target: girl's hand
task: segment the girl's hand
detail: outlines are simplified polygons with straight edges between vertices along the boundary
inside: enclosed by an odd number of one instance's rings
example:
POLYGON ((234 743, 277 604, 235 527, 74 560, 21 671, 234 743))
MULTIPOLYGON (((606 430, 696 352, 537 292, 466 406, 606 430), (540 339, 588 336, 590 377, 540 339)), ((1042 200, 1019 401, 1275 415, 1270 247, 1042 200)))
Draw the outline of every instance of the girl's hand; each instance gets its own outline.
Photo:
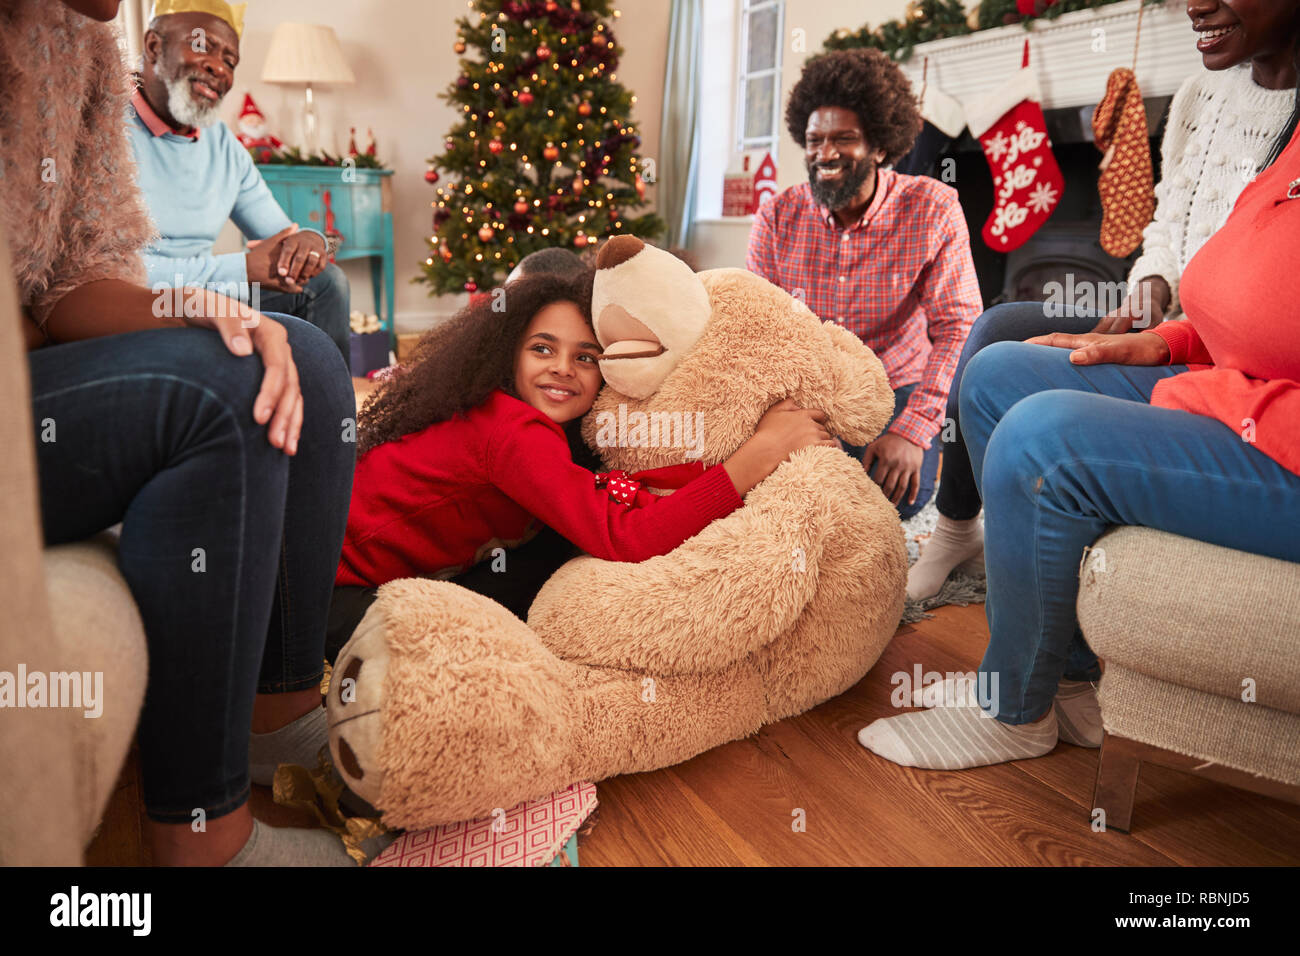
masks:
POLYGON ((743 495, 769 475, 796 450, 812 445, 836 447, 837 443, 825 428, 826 414, 818 409, 801 409, 789 398, 771 407, 760 420, 755 433, 723 465, 739 494, 743 495))
POLYGON ((1170 352, 1167 344, 1161 336, 1148 332, 1117 334, 1093 333, 1083 334, 1054 333, 1028 339, 1027 343, 1074 350, 1069 355, 1071 363, 1082 365, 1113 364, 1141 366, 1169 365, 1170 352))
POLYGON ((1171 301, 1172 293, 1166 280, 1159 276, 1149 276, 1142 279, 1132 294, 1128 296, 1120 306, 1102 318, 1091 332, 1097 333, 1120 334, 1129 332, 1136 325, 1139 330, 1149 330, 1162 321, 1171 301))
POLYGON ((303 407, 298 375, 284 326, 237 301, 208 292, 206 316, 187 316, 184 320, 187 325, 212 329, 218 333, 229 350, 237 356, 247 356, 255 352, 260 356, 265 370, 262 386, 254 402, 253 418, 259 424, 268 424, 267 436, 270 444, 290 455, 296 454, 303 418, 303 407))

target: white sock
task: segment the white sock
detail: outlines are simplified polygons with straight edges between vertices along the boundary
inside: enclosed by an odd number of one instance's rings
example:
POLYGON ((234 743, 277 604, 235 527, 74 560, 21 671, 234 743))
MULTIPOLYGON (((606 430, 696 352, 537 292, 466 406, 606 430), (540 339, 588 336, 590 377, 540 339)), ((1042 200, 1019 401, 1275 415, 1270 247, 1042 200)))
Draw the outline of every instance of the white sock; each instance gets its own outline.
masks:
POLYGON ((251 733, 249 743, 250 780, 255 784, 266 786, 272 785, 276 769, 281 764, 291 764, 311 769, 315 767, 319 749, 328 743, 328 730, 327 715, 324 707, 315 707, 310 711, 279 730, 263 734, 251 733))
POLYGON ((1057 723, 1054 709, 1048 712, 1046 719, 1034 724, 1010 725, 990 717, 973 701, 876 720, 858 733, 859 742, 869 750, 900 765, 929 769, 956 770, 1042 756, 1050 752, 1057 743, 1057 723))
POLYGON ((1072 681, 1060 680, 1053 707, 1057 717, 1061 740, 1080 747, 1101 748, 1104 733, 1096 685, 1087 681, 1072 681))
POLYGON ((978 516, 965 520, 955 520, 940 514, 934 531, 923 547, 919 558, 909 571, 907 585, 907 597, 917 601, 937 594, 953 570, 961 564, 983 556, 983 530, 978 516))
POLYGON ((230 867, 312 866, 327 866, 344 867, 357 865, 347 852, 341 839, 334 832, 324 829, 270 827, 255 819, 250 837, 244 846, 225 866, 230 867))

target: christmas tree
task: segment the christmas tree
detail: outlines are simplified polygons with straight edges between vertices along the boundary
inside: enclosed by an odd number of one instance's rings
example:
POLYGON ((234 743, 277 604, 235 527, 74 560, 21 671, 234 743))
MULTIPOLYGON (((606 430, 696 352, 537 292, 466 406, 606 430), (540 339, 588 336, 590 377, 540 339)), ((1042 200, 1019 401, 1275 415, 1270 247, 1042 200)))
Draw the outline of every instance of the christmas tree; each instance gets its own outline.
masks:
POLYGON ((637 157, 640 141, 629 113, 637 98, 618 83, 615 71, 621 51, 608 21, 621 15, 605 0, 471 0, 470 14, 457 20, 456 54, 475 48, 478 58, 461 57, 459 77, 441 97, 460 110, 461 118, 448 134, 443 153, 431 159, 426 181, 437 185, 429 256, 418 279, 431 285, 433 294, 485 290, 500 282, 524 255, 557 245, 579 251, 602 237, 620 233, 652 238, 663 230, 663 221, 653 214, 631 215, 644 204, 645 183, 653 180, 653 164, 637 157))

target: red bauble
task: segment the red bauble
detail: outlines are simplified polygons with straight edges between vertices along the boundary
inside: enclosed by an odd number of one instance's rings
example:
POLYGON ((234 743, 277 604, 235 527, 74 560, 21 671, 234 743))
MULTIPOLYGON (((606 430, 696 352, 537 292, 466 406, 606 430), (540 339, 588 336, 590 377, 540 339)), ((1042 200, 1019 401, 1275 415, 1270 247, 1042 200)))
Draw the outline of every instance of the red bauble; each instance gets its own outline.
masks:
POLYGON ((578 232, 574 239, 574 245, 579 248, 585 247, 588 243, 588 239, 584 233, 578 232))
POLYGON ((424 175, 426 182, 432 184, 436 183, 440 177, 436 170, 429 168, 424 175))
POLYGON ((454 51, 458 54, 463 54, 466 49, 466 43, 462 40, 458 40, 454 45, 454 51))
POLYGON ((518 101, 520 105, 527 106, 533 102, 534 97, 526 88, 518 95, 518 101))
POLYGON ((584 100, 579 105, 577 109, 580 115, 585 116, 591 115, 592 107, 589 102, 584 100))
POLYGON ((529 208, 527 201, 521 197, 515 203, 513 208, 516 213, 522 215, 527 213, 529 208))
POLYGON ((494 139, 489 141, 488 148, 495 155, 501 153, 504 148, 504 145, 500 139, 494 139))
POLYGON ((493 240, 495 232, 490 225, 483 225, 478 231, 478 236, 481 242, 487 243, 493 240))
POLYGON ((536 51, 536 55, 539 60, 547 60, 551 55, 551 51, 547 45, 544 43, 537 47, 536 51))
POLYGON ((449 139, 444 142, 444 146, 445 150, 450 151, 454 148, 455 145, 454 142, 449 139))
POLYGON ((551 13, 555 12, 558 8, 558 4, 553 0, 546 0, 545 9, 547 13, 551 13))
POLYGON ((544 158, 549 162, 553 162, 557 160, 559 156, 559 149, 552 144, 548 144, 548 146, 544 148, 543 153, 544 158))
POLYGON ((476 282, 472 281, 467 281, 464 285, 464 287, 467 292, 474 293, 478 288, 476 282))
POLYGON ((465 88, 470 85, 470 81, 467 75, 460 75, 457 79, 456 83, 459 88, 465 88))

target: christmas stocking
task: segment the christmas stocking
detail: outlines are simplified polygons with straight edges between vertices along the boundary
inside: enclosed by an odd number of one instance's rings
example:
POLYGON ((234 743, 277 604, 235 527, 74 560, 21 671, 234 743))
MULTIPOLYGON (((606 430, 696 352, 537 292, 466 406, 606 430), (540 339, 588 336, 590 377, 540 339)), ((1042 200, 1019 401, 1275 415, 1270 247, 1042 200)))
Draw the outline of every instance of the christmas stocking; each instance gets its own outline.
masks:
POLYGON ((1040 103, 1040 95, 1035 75, 1028 67, 1029 45, 1026 39, 1020 70, 994 91, 965 111, 972 135, 979 140, 991 170, 995 189, 994 208, 981 233, 986 244, 995 251, 1007 252, 1018 248, 1044 223, 1059 203, 1064 187, 1064 179, 1052 152, 1040 103))
POLYGON ((1098 186, 1103 209, 1100 242, 1104 251, 1117 258, 1126 257, 1141 245, 1143 230, 1153 217, 1155 203, 1149 137, 1142 97, 1133 70, 1119 67, 1109 75, 1105 96, 1094 112, 1092 122, 1096 145, 1104 152, 1098 186))
MULTIPOLYGON (((966 124, 964 112, 959 101, 925 81, 923 72, 922 88, 918 98, 923 122, 923 128, 912 148, 894 167, 897 172, 915 175, 934 175, 933 168, 939 158, 959 137, 966 124)), ((924 70, 928 72, 928 58, 924 70)))

